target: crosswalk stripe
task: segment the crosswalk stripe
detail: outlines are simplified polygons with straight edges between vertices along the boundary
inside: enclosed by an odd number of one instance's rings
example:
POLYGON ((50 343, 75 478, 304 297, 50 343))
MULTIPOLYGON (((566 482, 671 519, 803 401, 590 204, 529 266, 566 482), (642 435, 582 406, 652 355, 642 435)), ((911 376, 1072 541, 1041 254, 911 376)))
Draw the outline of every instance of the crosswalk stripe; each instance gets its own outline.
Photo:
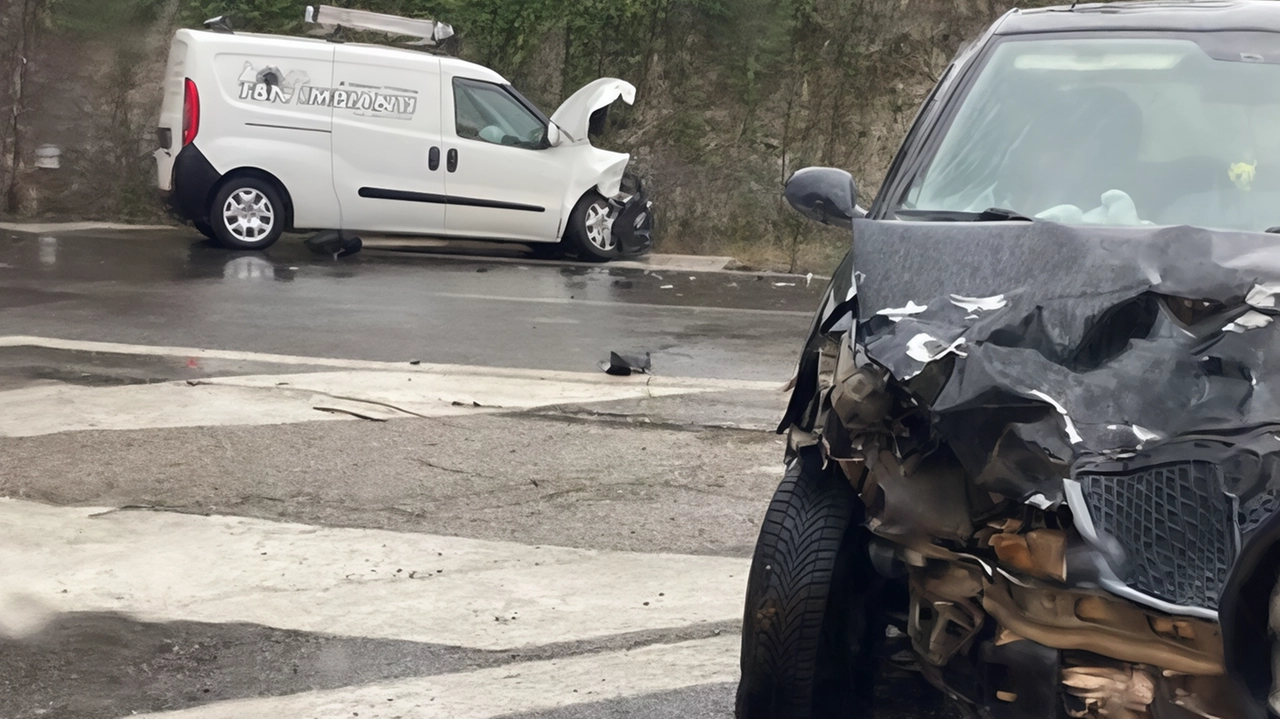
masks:
POLYGON ((109 353, 144 356, 207 359, 363 370, 394 370, 452 375, 554 380, 605 385, 633 384, 649 387, 666 387, 711 390, 782 391, 783 382, 639 375, 620 377, 597 373, 432 363, 407 366, 407 362, 395 362, 314 357, 245 351, 169 346, 159 346, 14 335, 0 337, 0 347, 31 347, 55 350, 109 353))
POLYGON ((0 633, 20 635, 33 632, 58 613, 78 611, 120 611, 147 621, 247 622, 283 629, 362 637, 409 640, 482 649, 517 648, 740 618, 748 561, 736 558, 587 550, 376 530, 320 527, 235 517, 57 507, 16 500, 0 500, 0 633))
POLYGON ((289 719, 324 719, 356 716, 367 719, 483 719, 516 713, 551 709, 575 704, 608 700, 735 680, 739 637, 728 635, 670 645, 656 645, 630 650, 514 664, 468 672, 275 697, 225 701, 184 710, 134 716, 161 719, 242 719, 249 717, 279 717, 289 719))
POLYGON ((581 404, 634 398, 666 396, 707 391, 690 387, 651 387, 635 383, 603 384, 555 379, 526 379, 503 376, 463 375, 422 372, 349 370, 338 372, 210 378, 193 385, 183 381, 108 387, 51 384, 1 391, 0 437, 32 436, 78 430, 120 430, 195 426, 264 425, 362 417, 388 419, 418 416, 449 416, 563 404, 581 404))

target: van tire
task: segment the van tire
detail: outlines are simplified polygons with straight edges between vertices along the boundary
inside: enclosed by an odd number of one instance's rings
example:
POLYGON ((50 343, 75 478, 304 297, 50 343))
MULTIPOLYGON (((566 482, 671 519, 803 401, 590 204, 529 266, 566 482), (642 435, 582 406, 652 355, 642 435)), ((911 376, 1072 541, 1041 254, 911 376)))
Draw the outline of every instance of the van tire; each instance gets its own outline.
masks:
POLYGON ((618 244, 612 233, 611 227, 616 211, 602 195, 593 190, 584 195, 572 211, 564 234, 564 238, 568 246, 581 260, 595 262, 605 262, 615 259, 619 256, 618 244))
POLYGON ((274 183, 259 177, 245 175, 226 179, 215 194, 209 210, 210 223, 218 242, 229 249, 248 250, 263 250, 274 244, 284 232, 286 221, 286 207, 279 189, 274 183))
POLYGON ((866 563, 866 532, 861 526, 860 502, 843 473, 824 466, 820 455, 811 449, 801 451, 777 488, 762 525, 749 574, 742 635, 741 675, 736 704, 736 719, 818 719, 828 717, 860 719, 871 715, 860 697, 871 687, 867 670, 874 668, 875 649, 866 645, 867 627, 861 626, 867 603, 876 594, 858 565, 866 563), (853 656, 852 646, 862 644, 861 656, 853 656), (845 641, 852 632, 860 641, 845 641))

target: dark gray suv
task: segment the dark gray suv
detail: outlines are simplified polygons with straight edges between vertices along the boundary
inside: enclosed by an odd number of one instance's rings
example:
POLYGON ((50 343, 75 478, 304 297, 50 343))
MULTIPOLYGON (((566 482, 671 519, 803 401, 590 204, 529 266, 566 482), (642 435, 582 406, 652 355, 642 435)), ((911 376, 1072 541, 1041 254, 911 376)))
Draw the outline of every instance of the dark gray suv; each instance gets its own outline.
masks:
POLYGON ((812 325, 781 432, 789 438, 786 474, 768 510, 756 549, 746 598, 738 718, 884 717, 885 681, 931 684, 962 715, 999 719, 1261 717, 1280 712, 1280 512, 1280 155, 1280 1, 1204 1, 1071 6, 1009 13, 957 56, 921 110, 870 211, 862 216, 852 177, 830 167, 802 170, 787 185, 791 205, 818 222, 852 227, 852 244, 812 325))

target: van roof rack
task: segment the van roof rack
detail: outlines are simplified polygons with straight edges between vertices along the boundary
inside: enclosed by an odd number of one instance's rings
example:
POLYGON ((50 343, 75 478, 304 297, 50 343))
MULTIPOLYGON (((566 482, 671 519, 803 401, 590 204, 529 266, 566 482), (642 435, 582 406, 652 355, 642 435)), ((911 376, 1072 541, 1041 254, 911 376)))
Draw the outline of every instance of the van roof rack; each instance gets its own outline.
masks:
POLYGON ((234 34, 229 17, 222 15, 204 21, 203 26, 207 29, 216 32, 234 34))
POLYGON ((433 20, 406 18, 393 15, 353 9, 338 8, 326 5, 306 6, 305 20, 308 24, 385 33, 390 35, 416 37, 420 41, 413 44, 433 45, 454 35, 453 26, 433 20))

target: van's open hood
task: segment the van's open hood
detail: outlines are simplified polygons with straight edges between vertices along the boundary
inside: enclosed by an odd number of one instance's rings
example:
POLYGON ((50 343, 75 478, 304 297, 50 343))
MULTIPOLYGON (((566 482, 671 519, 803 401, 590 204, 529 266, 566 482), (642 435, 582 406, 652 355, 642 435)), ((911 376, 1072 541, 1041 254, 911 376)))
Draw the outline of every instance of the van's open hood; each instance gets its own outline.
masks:
POLYGON ((560 129, 564 135, 566 144, 584 143, 588 141, 589 122, 592 113, 621 99, 629 105, 635 102, 636 89, 631 83, 615 78, 602 78, 592 82, 578 90, 571 96, 556 110, 551 119, 560 129))

